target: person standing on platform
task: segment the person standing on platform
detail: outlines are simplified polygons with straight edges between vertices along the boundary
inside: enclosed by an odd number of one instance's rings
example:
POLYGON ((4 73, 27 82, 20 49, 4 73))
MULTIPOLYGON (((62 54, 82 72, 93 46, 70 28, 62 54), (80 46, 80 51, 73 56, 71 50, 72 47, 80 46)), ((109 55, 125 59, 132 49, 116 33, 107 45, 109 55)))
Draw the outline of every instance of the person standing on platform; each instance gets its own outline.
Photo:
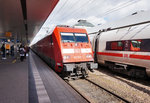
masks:
POLYGON ((14 45, 12 45, 11 48, 11 55, 13 58, 14 54, 14 45))
POLYGON ((19 51, 20 53, 20 60, 23 61, 24 60, 25 52, 24 46, 20 45, 19 51))
POLYGON ((26 44, 25 49, 25 59, 28 55, 29 51, 29 48, 26 44))
POLYGON ((5 44, 2 44, 1 50, 2 52, 2 59, 6 59, 5 48, 5 44))
POLYGON ((6 43, 5 46, 6 54, 9 55, 10 53, 10 44, 6 43))

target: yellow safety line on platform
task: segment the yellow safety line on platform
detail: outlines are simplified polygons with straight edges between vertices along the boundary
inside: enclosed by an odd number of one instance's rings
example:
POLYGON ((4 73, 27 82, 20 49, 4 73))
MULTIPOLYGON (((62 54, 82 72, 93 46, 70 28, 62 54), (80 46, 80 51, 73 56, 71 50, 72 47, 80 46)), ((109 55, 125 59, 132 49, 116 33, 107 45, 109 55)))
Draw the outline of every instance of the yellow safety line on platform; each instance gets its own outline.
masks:
POLYGON ((16 61, 16 59, 11 62, 13 63, 17 62, 16 61))

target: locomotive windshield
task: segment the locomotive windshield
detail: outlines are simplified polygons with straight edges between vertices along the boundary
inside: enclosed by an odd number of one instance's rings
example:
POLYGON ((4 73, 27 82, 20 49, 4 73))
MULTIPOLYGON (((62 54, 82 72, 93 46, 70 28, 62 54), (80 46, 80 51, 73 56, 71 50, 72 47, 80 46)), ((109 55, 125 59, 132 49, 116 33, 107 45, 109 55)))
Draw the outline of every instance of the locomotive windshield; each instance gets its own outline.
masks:
POLYGON ((61 36, 62 42, 75 42, 74 35, 73 33, 61 33, 61 36))
POLYGON ((75 33, 75 36, 76 42, 88 42, 88 39, 87 35, 82 33, 83 34, 79 33, 75 33))
POLYGON ((61 36, 62 42, 88 42, 88 36, 84 33, 61 33, 61 36))

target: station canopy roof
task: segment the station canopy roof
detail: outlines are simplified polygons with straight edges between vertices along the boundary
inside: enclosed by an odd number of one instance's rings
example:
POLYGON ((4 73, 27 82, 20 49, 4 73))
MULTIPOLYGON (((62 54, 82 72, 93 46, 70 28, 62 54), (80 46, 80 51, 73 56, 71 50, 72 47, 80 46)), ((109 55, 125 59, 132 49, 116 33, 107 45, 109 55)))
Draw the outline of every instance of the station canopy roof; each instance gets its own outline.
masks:
POLYGON ((47 18, 54 8, 58 2, 60 0, 0 0, 0 36, 1 38, 4 37, 7 32, 11 33, 13 37, 23 41, 25 42, 27 41, 26 37, 31 42, 33 38, 37 33, 40 29, 42 25, 43 25, 47 18))

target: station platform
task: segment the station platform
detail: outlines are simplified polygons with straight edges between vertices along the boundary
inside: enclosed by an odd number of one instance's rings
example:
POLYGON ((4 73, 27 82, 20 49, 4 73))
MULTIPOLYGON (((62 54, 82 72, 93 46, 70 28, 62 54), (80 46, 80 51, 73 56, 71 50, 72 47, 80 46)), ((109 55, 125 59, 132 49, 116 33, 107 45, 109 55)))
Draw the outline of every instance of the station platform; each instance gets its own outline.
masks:
POLYGON ((20 62, 19 57, 18 59, 13 57, 13 58, 10 56, 6 56, 7 59, 3 60, 0 57, 0 103, 28 103, 28 60, 27 58, 24 62, 20 62))
POLYGON ((31 51, 30 51, 29 55, 22 63, 19 59, 15 58, 8 58, 5 60, 0 60, 0 103, 87 103, 87 101, 83 98, 74 90, 64 81, 46 64, 36 55, 31 51))

